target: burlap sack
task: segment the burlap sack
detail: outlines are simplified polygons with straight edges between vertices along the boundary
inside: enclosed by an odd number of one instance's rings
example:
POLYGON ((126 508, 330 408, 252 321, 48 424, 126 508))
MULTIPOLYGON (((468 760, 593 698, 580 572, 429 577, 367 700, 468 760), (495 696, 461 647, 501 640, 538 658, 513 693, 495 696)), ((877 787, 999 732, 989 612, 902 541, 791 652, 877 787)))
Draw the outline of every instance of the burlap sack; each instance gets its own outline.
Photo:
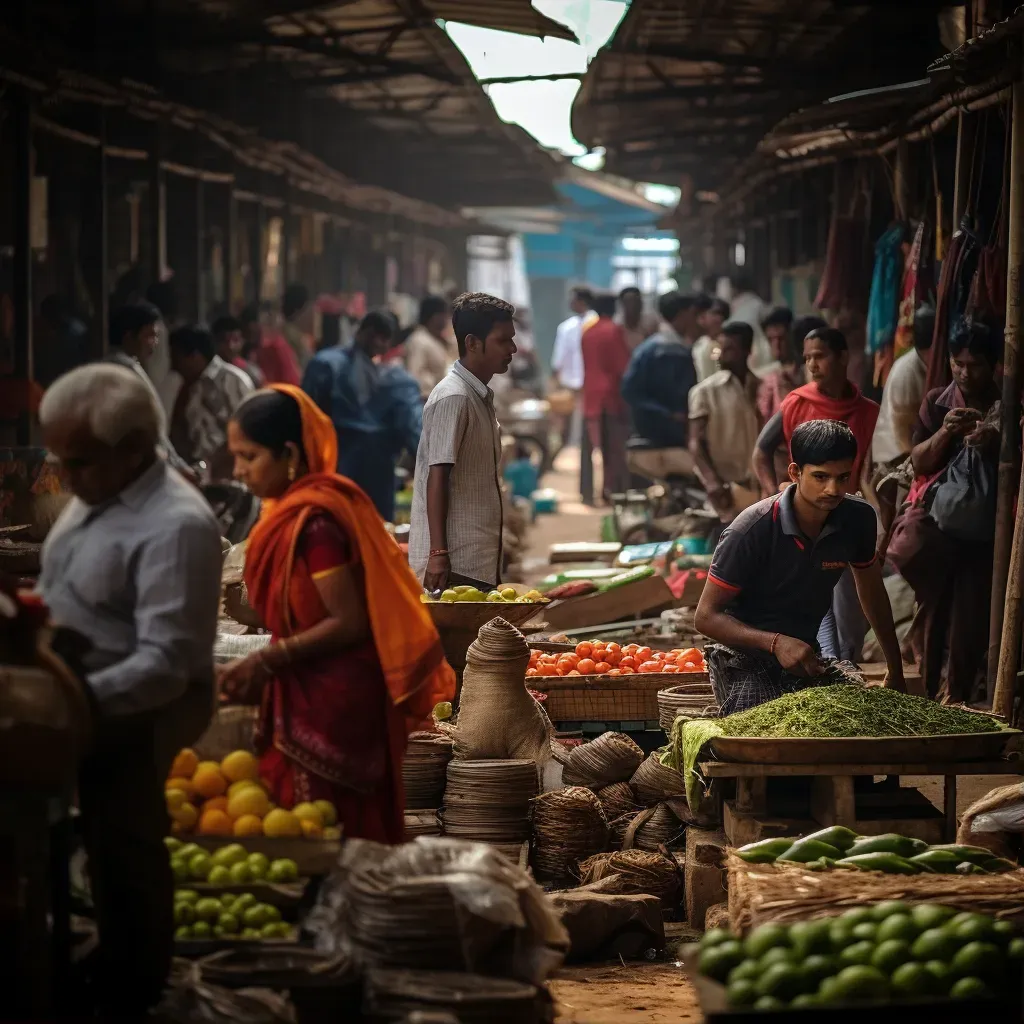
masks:
POLYGON ((525 682, 530 653, 529 647, 520 631, 499 616, 482 626, 475 641, 469 646, 457 718, 453 725, 438 724, 440 728, 455 740, 455 758, 465 760, 512 759, 532 759, 541 769, 551 756, 550 745, 555 733, 547 715, 526 689, 525 682))
POLYGON ((1016 862, 1020 854, 1024 827, 1024 782, 994 789, 971 805, 965 812, 957 833, 957 844, 981 847, 991 850, 996 855, 1016 862))

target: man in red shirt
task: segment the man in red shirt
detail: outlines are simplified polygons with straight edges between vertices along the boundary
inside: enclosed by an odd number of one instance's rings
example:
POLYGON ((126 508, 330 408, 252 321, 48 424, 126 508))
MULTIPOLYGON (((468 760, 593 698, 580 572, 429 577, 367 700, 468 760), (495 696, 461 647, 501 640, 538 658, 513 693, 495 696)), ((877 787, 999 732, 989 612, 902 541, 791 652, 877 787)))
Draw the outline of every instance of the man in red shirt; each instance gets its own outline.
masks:
POLYGON ((593 309, 599 318, 583 330, 581 342, 584 376, 582 395, 584 419, 593 448, 601 448, 603 467, 602 493, 607 502, 611 494, 625 491, 630 483, 626 459, 626 444, 629 434, 629 418, 627 406, 621 394, 621 383, 631 355, 623 328, 613 320, 616 310, 616 298, 612 295, 595 296, 593 309))
MULTIPOLYGON (((809 332, 803 340, 803 358, 809 382, 791 392, 783 399, 780 409, 764 427, 754 452, 754 467, 765 498, 778 492, 779 486, 774 463, 774 453, 783 442, 788 449, 794 432, 800 424, 813 420, 834 420, 846 423, 856 439, 857 450, 849 482, 849 491, 855 494, 859 490, 862 468, 869 451, 879 411, 878 404, 865 397, 847 377, 849 351, 845 336, 836 328, 822 327, 809 332)), ((852 573, 847 569, 834 590, 832 611, 823 624, 819 642, 827 655, 855 662, 859 661, 867 624, 857 598, 852 573)))

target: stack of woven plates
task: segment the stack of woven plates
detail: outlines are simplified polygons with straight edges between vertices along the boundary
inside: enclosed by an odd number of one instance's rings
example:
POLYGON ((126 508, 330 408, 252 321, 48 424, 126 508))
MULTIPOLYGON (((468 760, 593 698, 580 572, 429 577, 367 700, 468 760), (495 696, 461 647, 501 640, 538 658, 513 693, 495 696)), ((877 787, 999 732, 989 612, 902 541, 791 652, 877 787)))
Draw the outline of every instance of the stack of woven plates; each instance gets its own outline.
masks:
POLYGON ((446 767, 452 756, 452 742, 449 738, 433 733, 421 732, 410 735, 402 769, 402 774, 406 797, 406 806, 410 809, 437 809, 440 805, 445 787, 446 767))
POLYGON ((710 682, 679 685, 658 691, 657 700, 659 711, 659 725, 666 733, 670 733, 677 715, 685 715, 696 718, 718 717, 719 711, 710 682))
POLYGON ((406 839, 411 840, 419 836, 440 836, 440 831, 436 809, 425 809, 423 810, 406 810, 404 819, 406 839))
POLYGON ((449 763, 443 805, 439 813, 443 834, 449 837, 505 845, 521 843, 529 839, 531 830, 530 802, 538 793, 537 765, 531 760, 492 760, 464 761, 456 760, 449 763))

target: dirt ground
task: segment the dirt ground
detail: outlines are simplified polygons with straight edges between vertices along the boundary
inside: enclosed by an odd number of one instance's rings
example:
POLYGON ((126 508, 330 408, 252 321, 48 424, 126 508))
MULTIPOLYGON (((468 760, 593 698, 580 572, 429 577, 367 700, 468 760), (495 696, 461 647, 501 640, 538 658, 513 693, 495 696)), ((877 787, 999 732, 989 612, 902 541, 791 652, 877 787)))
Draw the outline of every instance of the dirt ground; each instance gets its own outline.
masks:
MULTIPOLYGON (((670 1021, 683 1023, 702 1020, 695 991, 680 967, 673 962, 619 963, 576 966, 561 970, 550 985, 557 1007, 557 1024, 665 1024, 670 1021)), ((600 518, 607 510, 589 508, 578 501, 578 450, 570 449, 559 455, 554 470, 541 483, 559 494, 559 514, 539 517, 532 531, 524 563, 527 580, 536 581, 551 572, 548 562, 549 546, 555 543, 600 539, 600 518)), ((959 814, 992 788, 1021 781, 1017 776, 969 776, 958 779, 957 808, 959 814)), ((943 779, 939 777, 905 777, 901 784, 918 788, 939 810, 943 808, 943 779)), ((679 941, 674 927, 670 948, 679 941)))

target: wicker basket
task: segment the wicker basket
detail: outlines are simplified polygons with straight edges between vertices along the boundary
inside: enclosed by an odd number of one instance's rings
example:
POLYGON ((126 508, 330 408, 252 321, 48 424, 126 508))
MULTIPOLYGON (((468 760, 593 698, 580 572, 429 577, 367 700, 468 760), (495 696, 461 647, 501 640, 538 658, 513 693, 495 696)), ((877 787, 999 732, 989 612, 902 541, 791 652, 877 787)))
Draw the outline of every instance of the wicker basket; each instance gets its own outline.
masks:
POLYGON ((536 877, 541 880, 562 883, 571 881, 579 861, 605 850, 608 839, 608 824, 599 800, 591 790, 580 787, 569 788, 543 794, 535 800, 533 827, 534 836, 533 865, 536 877))
POLYGON ((659 673, 644 673, 630 676, 530 677, 529 687, 548 694, 545 708, 552 721, 654 721, 660 719, 658 694, 664 687, 667 678, 707 680, 706 673, 666 676, 659 673))
POLYGON ((646 807, 666 799, 685 795, 685 783, 682 775, 676 770, 661 763, 658 752, 652 752, 639 766, 631 780, 631 784, 639 802, 646 807))
POLYGON ((628 735, 616 732, 606 732, 589 742, 574 748, 570 753, 563 769, 563 782, 569 786, 583 786, 598 790, 615 783, 629 781, 643 760, 643 751, 628 735))
POLYGON ((693 682, 667 688, 660 691, 657 696, 659 727, 669 735, 675 719, 679 714, 686 714, 696 717, 717 717, 719 711, 710 682, 693 682))
POLYGON ((602 891, 627 895, 649 895, 657 897, 665 908, 677 906, 684 889, 682 874, 678 865, 674 860, 659 853, 636 850, 618 852, 602 853, 589 858, 580 865, 581 883, 585 885, 600 881, 608 882, 602 891))

